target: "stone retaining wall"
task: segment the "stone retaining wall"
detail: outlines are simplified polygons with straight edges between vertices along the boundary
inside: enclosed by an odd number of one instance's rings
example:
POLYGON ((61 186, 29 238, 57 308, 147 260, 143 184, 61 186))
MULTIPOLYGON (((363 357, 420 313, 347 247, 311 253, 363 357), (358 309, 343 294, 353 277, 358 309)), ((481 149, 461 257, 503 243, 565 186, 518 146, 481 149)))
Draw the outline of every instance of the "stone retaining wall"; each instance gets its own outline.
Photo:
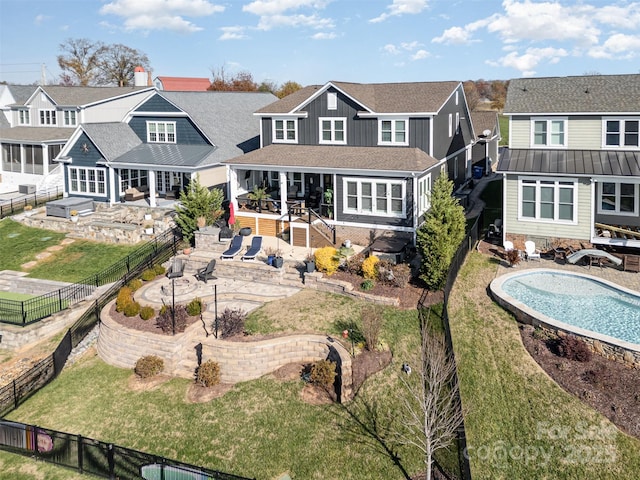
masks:
POLYGON ((325 277, 322 273, 318 272, 308 273, 304 273, 304 287, 320 291, 350 296, 357 299, 362 299, 377 304, 395 306, 399 306, 399 298, 382 297, 369 294, 355 290, 351 283, 325 277))
POLYGON ((252 342, 235 342, 218 339, 211 336, 205 337, 197 331, 203 327, 198 323, 190 326, 184 333, 171 336, 138 331, 124 327, 108 316, 113 301, 103 309, 101 316, 100 333, 98 337, 97 350, 101 359, 112 365, 124 368, 133 368, 138 359, 147 355, 157 355, 165 360, 165 373, 192 379, 197 365, 198 349, 201 353, 201 361, 214 360, 220 365, 222 383, 234 383, 255 379, 260 377, 290 363, 309 363, 328 358, 336 362, 338 366, 338 398, 342 401, 348 401, 352 395, 352 364, 350 354, 337 340, 321 335, 293 335, 252 342))

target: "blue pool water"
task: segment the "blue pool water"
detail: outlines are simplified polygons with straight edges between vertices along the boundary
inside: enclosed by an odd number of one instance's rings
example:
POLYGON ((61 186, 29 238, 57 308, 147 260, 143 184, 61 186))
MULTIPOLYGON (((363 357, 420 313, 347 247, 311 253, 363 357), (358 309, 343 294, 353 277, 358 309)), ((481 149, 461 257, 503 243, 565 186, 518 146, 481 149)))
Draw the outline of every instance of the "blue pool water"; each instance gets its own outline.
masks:
POLYGON ((510 278, 503 283, 502 288, 507 294, 537 311, 553 319, 574 326, 636 344, 640 344, 640 296, 631 294, 594 280, 570 274, 546 272, 532 272, 510 278))

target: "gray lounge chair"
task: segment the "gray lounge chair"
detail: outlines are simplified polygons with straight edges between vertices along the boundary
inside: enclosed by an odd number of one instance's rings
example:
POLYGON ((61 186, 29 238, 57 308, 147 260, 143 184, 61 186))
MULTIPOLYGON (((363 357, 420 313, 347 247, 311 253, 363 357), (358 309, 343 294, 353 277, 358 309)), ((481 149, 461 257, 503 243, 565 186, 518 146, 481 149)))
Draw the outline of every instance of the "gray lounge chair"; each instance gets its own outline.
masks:
POLYGON ((185 262, 181 259, 177 258, 174 258, 169 270, 166 276, 171 279, 183 277, 185 266, 185 262))
POLYGON ((233 238, 229 249, 228 249, 221 254, 221 259, 232 259, 240 252, 242 248, 243 236, 239 235, 235 235, 233 238))
POLYGON ((207 266, 199 269, 198 270, 195 275, 198 280, 207 283, 208 280, 216 280, 217 278, 213 274, 216 264, 216 260, 212 259, 207 266))
POLYGON ((249 260, 254 260, 262 248, 262 242, 263 236, 254 236, 251 245, 249 249, 241 258, 242 261, 249 260))

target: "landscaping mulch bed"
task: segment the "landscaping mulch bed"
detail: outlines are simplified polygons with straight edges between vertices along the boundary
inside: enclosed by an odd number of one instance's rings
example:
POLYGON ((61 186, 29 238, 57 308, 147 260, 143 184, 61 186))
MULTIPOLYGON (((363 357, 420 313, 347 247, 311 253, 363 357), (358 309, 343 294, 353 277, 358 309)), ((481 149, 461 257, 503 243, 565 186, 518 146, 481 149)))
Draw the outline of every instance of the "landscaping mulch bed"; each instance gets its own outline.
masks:
MULTIPOLYGON (((140 316, 132 317, 127 317, 122 313, 116 311, 114 302, 109 311, 109 316, 118 323, 126 327, 144 332, 147 332, 164 335, 172 335, 172 332, 165 333, 156 323, 156 319, 155 317, 148 320, 141 319, 140 316)), ((185 328, 201 320, 199 316, 187 316, 187 324, 185 328)))
POLYGON ((587 362, 581 362, 560 357, 552 351, 545 340, 536 335, 533 327, 524 325, 519 329, 524 346, 532 357, 551 378, 563 388, 609 419, 622 430, 630 435, 640 438, 640 369, 629 367, 596 354, 587 362))

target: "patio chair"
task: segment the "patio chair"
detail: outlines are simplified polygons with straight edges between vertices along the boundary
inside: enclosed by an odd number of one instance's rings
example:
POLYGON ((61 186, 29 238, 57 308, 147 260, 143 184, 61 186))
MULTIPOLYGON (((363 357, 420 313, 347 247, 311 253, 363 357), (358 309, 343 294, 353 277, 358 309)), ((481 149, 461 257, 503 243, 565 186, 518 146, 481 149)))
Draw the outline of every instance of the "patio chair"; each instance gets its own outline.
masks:
POLYGON ((257 254, 261 251, 262 247, 262 242, 263 236, 254 236, 251 245, 249 249, 241 258, 242 261, 249 260, 255 260, 257 254))
POLYGON ((494 223, 492 223, 488 226, 487 237, 490 238, 498 238, 502 236, 502 220, 499 218, 494 220, 494 223))
POLYGON ((503 245, 505 252, 507 252, 513 250, 514 250, 514 245, 512 241, 507 241, 509 240, 505 241, 503 245))
POLYGON ((195 275, 198 280, 207 283, 208 280, 216 280, 217 278, 213 274, 216 264, 216 260, 212 259, 207 265, 208 266, 198 269, 195 275))
POLYGON ((167 277, 171 279, 179 278, 183 276, 186 263, 182 259, 175 257, 172 263, 168 272, 167 273, 167 277))
POLYGON ((535 242, 528 240, 529 241, 525 241, 525 251, 527 260, 536 260, 540 261, 541 257, 541 253, 540 250, 536 249, 535 244, 535 242))
POLYGON ((235 235, 232 240, 230 247, 225 251, 221 255, 221 259, 232 259, 240 252, 242 248, 243 236, 239 235, 235 235))

